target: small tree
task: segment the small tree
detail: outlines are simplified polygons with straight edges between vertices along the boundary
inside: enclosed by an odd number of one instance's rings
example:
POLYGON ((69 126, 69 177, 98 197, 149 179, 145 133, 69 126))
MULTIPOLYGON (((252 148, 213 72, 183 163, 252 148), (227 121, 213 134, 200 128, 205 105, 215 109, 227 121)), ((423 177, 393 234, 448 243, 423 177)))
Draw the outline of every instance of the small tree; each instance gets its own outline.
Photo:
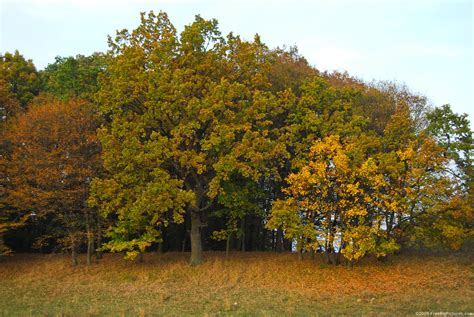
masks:
POLYGON ((370 159, 362 163, 353 160, 350 154, 355 144, 347 141, 343 144, 337 136, 330 136, 320 141, 316 141, 311 148, 308 163, 302 167, 298 173, 290 174, 287 179, 288 187, 284 190, 289 197, 283 201, 276 201, 268 226, 273 227, 282 227, 290 238, 296 238, 300 251, 306 250, 311 251, 324 250, 328 263, 332 263, 331 254, 342 254, 350 261, 356 261, 367 254, 382 256, 398 248, 394 243, 386 240, 386 235, 380 226, 380 219, 373 214, 370 207, 372 200, 369 189, 370 183, 375 176, 374 162, 370 159))
MULTIPOLYGON (((68 102, 61 102, 55 99, 45 98, 41 102, 31 105, 28 110, 9 123, 4 136, 10 146, 9 150, 2 158, 0 162, 7 178, 5 186, 6 194, 4 198, 6 204, 21 214, 34 212, 41 219, 49 219, 56 222, 67 247, 71 249, 72 259, 73 264, 77 264, 76 249, 84 235, 85 227, 89 227, 93 211, 85 206, 86 199, 88 194, 89 182, 96 173, 99 165, 99 150, 95 132, 98 122, 94 109, 91 105, 79 100, 72 100, 68 102)), ((88 254, 89 263, 92 250, 89 247, 88 254)), ((88 238, 92 238, 89 231, 88 238)))

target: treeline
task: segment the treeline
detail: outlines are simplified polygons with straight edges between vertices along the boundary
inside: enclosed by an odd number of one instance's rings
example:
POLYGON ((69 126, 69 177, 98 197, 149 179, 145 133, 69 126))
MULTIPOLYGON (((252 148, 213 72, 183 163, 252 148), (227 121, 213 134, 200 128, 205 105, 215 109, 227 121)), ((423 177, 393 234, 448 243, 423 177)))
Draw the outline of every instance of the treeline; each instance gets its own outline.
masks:
POLYGON ((109 40, 109 51, 88 56, 61 57, 41 71, 17 52, 0 55, 0 252, 4 254, 37 250, 44 252, 70 251, 75 265, 77 252, 87 252, 87 263, 104 251, 121 252, 129 259, 140 258, 147 250, 172 251, 191 251, 191 264, 202 262, 202 250, 295 250, 299 252, 324 253, 329 263, 339 263, 343 258, 351 264, 367 255, 383 257, 405 247, 458 248, 473 234, 473 139, 467 116, 453 113, 449 105, 431 109, 426 98, 412 93, 404 86, 389 82, 367 83, 342 73, 323 73, 311 66, 296 48, 270 49, 257 36, 250 42, 233 34, 221 35, 216 20, 205 20, 199 16, 179 34, 164 12, 141 14, 141 24, 133 31, 122 30, 109 40))

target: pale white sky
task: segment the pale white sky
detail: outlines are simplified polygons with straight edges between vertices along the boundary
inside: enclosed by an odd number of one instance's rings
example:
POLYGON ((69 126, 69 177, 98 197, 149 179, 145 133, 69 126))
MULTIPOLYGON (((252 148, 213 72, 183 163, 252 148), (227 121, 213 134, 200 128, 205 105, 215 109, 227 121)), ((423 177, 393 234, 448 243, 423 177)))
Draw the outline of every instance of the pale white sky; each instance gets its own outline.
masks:
POLYGON ((448 103, 458 112, 468 112, 472 123, 474 119, 473 3, 469 0, 360 0, 302 1, 280 0, 210 0, 204 1, 182 0, 0 0, 0 52, 19 50, 25 57, 33 60, 39 70, 54 61, 54 56, 86 55, 107 49, 106 37, 123 28, 132 29, 139 25, 139 11, 167 11, 174 25, 179 29, 193 21, 195 14, 200 14, 205 18, 217 18, 223 34, 233 31, 250 40, 257 32, 270 47, 297 45, 301 53, 320 70, 347 70, 350 74, 366 80, 394 80, 406 84, 415 92, 424 94, 437 106, 448 103))

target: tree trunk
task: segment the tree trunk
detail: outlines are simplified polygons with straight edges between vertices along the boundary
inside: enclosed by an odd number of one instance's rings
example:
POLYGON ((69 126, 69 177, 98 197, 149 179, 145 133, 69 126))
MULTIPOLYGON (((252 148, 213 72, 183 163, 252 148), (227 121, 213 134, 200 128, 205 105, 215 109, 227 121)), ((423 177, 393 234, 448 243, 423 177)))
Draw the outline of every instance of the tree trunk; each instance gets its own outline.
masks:
POLYGON ((386 216, 387 231, 387 233, 390 237, 394 224, 394 218, 395 214, 392 212, 390 213, 389 214, 387 218, 386 216))
POLYGON ((191 252, 190 265, 197 265, 203 262, 203 258, 202 250, 201 229, 201 221, 200 214, 194 211, 191 211, 191 231, 190 235, 191 245, 191 252))
POLYGON ((184 238, 182 242, 182 252, 185 252, 186 250, 186 243, 188 232, 188 231, 186 228, 184 238))
POLYGON ((92 251, 93 253, 94 245, 94 241, 91 223, 90 215, 88 214, 86 223, 87 237, 87 265, 91 265, 92 251))
POLYGON ((71 237, 71 261, 73 266, 77 266, 78 263, 77 259, 76 246, 75 237, 71 237))
POLYGON ((246 227, 245 216, 244 216, 241 221, 241 251, 246 251, 246 232, 246 227))
POLYGON ((292 251, 292 247, 293 241, 290 239, 284 238, 283 241, 283 251, 292 251))
POLYGON ((226 257, 228 257, 230 252, 230 248, 232 236, 233 233, 229 233, 227 238, 226 245, 226 257))
POLYGON ((262 224, 259 218, 252 217, 251 219, 250 234, 250 242, 248 245, 250 250, 253 251, 257 251, 261 250, 260 248, 260 244, 262 228, 262 224))
POLYGON ((332 238, 333 240, 332 233, 332 226, 331 215, 329 215, 328 218, 328 225, 326 243, 326 256, 327 264, 332 264, 331 256, 332 248, 332 238))
POLYGON ((341 255, 343 250, 345 246, 345 242, 343 240, 344 237, 342 233, 341 236, 341 244, 338 251, 336 260, 336 264, 339 265, 343 262, 341 262, 341 257, 342 257, 341 255))
POLYGON ((329 244, 329 249, 331 252, 331 264, 336 264, 336 251, 334 245, 334 241, 336 233, 335 232, 335 225, 331 226, 331 233, 330 237, 331 237, 329 244))
POLYGON ((326 253, 326 260, 327 264, 332 264, 331 255, 329 250, 327 250, 326 253))
POLYGON ((276 240, 276 251, 278 252, 282 252, 283 250, 283 232, 281 228, 278 228, 277 231, 276 240))
POLYGON ((182 241, 182 252, 185 252, 186 250, 186 243, 188 235, 190 231, 189 226, 189 222, 188 218, 189 216, 187 213, 185 216, 185 226, 184 237, 182 241))
POLYGON ((297 242, 297 249, 299 253, 299 259, 302 260, 303 260, 303 255, 304 245, 303 238, 300 237, 297 242))
POLYGON ((271 249, 274 251, 276 251, 275 236, 275 230, 271 230, 271 249))
MULTIPOLYGON (((98 249, 101 248, 102 244, 102 219, 100 214, 98 215, 97 216, 97 247, 98 249)), ((102 251, 97 251, 96 249, 96 261, 102 259, 102 251)))

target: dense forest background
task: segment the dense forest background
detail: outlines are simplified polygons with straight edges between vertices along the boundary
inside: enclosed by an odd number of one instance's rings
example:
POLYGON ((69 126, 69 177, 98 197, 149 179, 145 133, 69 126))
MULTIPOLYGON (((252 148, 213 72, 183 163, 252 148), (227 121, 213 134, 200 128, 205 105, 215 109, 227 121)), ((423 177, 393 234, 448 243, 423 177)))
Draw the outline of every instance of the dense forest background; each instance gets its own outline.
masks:
POLYGON ((310 65, 295 47, 270 49, 257 36, 250 42, 233 34, 221 35, 216 20, 205 20, 199 16, 179 34, 164 12, 141 14, 141 24, 133 31, 122 30, 109 40, 109 51, 88 56, 58 57, 41 72, 18 52, 0 54, 0 253, 70 251, 73 265, 77 263, 77 252, 86 252, 88 265, 103 252, 123 252, 126 258, 135 259, 147 251, 191 251, 191 263, 196 264, 203 260, 202 250, 297 251, 301 254, 324 253, 328 263, 355 263, 366 255, 381 258, 405 248, 460 249, 473 234, 474 177, 472 133, 467 115, 453 113, 449 105, 433 108, 425 97, 412 93, 405 85, 389 82, 364 82, 345 73, 321 72, 310 65))

